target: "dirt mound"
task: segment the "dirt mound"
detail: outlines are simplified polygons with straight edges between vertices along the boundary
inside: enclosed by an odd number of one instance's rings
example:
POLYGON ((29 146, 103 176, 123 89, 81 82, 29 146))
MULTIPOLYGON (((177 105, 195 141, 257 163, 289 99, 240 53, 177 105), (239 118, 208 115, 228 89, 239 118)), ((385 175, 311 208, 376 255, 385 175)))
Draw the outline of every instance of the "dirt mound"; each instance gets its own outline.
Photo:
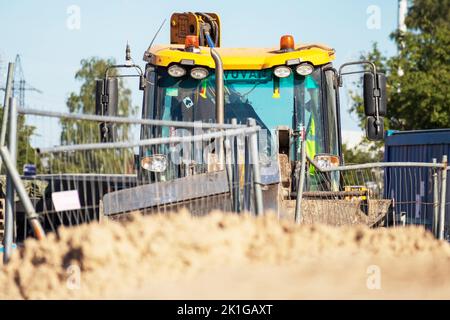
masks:
POLYGON ((84 225, 69 229, 61 229, 57 238, 53 233, 44 241, 27 240, 23 249, 15 252, 9 265, 0 270, 0 299, 73 298, 284 298, 450 298, 450 245, 434 240, 432 235, 421 228, 378 229, 372 230, 362 226, 336 228, 318 225, 300 226, 277 220, 274 214, 259 218, 219 213, 214 213, 204 217, 193 217, 186 212, 175 214, 156 215, 144 217, 136 215, 131 221, 84 225))

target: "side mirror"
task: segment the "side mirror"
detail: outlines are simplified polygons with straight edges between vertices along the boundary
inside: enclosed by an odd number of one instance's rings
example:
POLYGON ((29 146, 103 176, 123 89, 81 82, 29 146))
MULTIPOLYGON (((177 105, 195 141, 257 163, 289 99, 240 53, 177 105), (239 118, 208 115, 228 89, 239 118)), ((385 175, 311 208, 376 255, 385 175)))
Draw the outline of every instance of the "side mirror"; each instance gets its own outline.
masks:
POLYGON ((377 118, 373 116, 369 116, 366 120, 366 135, 369 140, 374 141, 379 141, 384 139, 384 121, 383 117, 378 117, 378 121, 377 118))
POLYGON ((339 86, 342 86, 342 76, 357 73, 364 73, 363 82, 364 109, 366 117, 366 134, 368 139, 373 141, 384 140, 384 121, 383 116, 385 116, 387 111, 386 79, 385 74, 377 73, 375 63, 368 61, 356 61, 346 63, 341 66, 338 73, 339 75, 338 82, 339 86), (356 65, 367 65, 373 72, 356 71, 358 72, 350 72, 342 73, 343 69, 349 66, 353 66, 356 65))
MULTIPOLYGON (((95 107, 97 115, 110 116, 117 116, 118 110, 118 78, 109 78, 105 80, 96 80, 96 99, 95 107)), ((116 135, 116 129, 113 123, 108 123, 104 122, 99 124, 100 130, 100 142, 114 142, 116 135)))
POLYGON ((364 100, 364 108, 366 116, 377 116, 377 111, 376 107, 378 102, 378 116, 385 116, 387 111, 387 105, 386 82, 386 76, 383 74, 377 72, 376 76, 372 73, 364 73, 364 86, 363 90, 364 100))

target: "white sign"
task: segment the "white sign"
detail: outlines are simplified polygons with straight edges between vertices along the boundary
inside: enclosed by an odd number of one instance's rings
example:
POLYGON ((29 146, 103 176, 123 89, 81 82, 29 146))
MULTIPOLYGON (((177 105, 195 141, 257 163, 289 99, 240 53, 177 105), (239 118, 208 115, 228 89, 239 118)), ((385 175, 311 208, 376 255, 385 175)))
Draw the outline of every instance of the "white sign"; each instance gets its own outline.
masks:
POLYGON ((78 192, 77 190, 69 190, 71 191, 66 191, 56 192, 52 193, 52 200, 56 211, 58 212, 62 211, 75 210, 81 209, 81 207, 78 192))

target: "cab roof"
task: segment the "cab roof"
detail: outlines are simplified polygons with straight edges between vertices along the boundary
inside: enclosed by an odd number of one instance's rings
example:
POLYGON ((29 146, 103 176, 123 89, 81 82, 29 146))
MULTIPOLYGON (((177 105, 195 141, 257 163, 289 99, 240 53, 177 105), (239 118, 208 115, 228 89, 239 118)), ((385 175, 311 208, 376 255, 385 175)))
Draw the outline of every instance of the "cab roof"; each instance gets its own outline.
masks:
MULTIPOLYGON (((222 58, 225 70, 260 70, 270 68, 278 65, 295 64, 302 62, 309 62, 316 66, 327 64, 335 59, 335 50, 324 45, 318 44, 308 44, 296 47, 294 51, 282 52, 276 48, 215 48, 222 58)), ((172 45, 157 45, 153 46, 146 51, 144 55, 144 60, 154 65, 166 67, 173 63, 190 64, 205 66, 214 69, 215 65, 208 47, 200 47, 200 53, 185 52, 183 45, 170 44, 172 45)))

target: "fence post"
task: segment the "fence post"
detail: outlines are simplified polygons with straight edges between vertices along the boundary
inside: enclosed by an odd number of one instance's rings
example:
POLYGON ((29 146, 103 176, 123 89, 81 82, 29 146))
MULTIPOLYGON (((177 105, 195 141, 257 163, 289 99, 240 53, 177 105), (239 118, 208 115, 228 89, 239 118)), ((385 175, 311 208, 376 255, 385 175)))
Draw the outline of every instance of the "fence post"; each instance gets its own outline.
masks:
MULTIPOLYGON (((438 232, 439 210, 439 188, 438 183, 439 185, 438 176, 438 172, 437 168, 433 168, 433 222, 432 231, 437 239, 439 235, 438 232)), ((434 158, 432 160, 433 164, 437 164, 437 160, 438 159, 434 158)))
MULTIPOLYGON (((239 168, 238 141, 238 137, 234 135, 231 145, 232 151, 231 149, 232 155, 231 157, 232 161, 232 178, 233 184, 232 183, 233 204, 233 212, 240 213, 240 193, 239 168)), ((232 124, 237 126, 237 118, 230 119, 232 124)))
POLYGON ((301 163, 299 181, 297 189, 296 207, 295 210, 295 223, 299 224, 301 221, 301 208, 303 193, 305 176, 306 172, 305 173, 306 157, 306 151, 305 138, 303 134, 303 129, 302 127, 301 148, 301 163))
MULTIPOLYGON (((4 249, 3 262, 6 264, 9 260, 11 255, 12 247, 14 240, 14 231, 15 209, 15 192, 13 182, 10 174, 7 174, 6 185, 5 213, 4 249)), ((15 98, 10 98, 9 105, 9 124, 9 140, 8 147, 10 155, 11 165, 16 167, 17 143, 17 110, 15 98)))
MULTIPOLYGON (((7 125, 9 118, 9 109, 10 99, 12 95, 12 92, 15 64, 11 62, 8 65, 7 81, 6 82, 4 101, 3 110, 4 110, 1 130, 0 137, 0 147, 5 145, 6 133, 7 125)), ((0 170, 1 172, 2 165, 2 161, 0 161, 0 170)))
POLYGON ((251 166, 250 162, 249 141, 249 136, 245 134, 244 139, 244 173, 244 185, 243 196, 242 211, 250 211, 251 187, 250 185, 251 181, 251 166))
POLYGON ((446 203, 446 194, 447 176, 447 172, 448 160, 447 155, 444 155, 442 160, 443 168, 442 167, 441 186, 440 213, 439 222, 439 238, 440 240, 444 240, 445 219, 446 203))
POLYGON ((233 188, 233 178, 232 157, 232 149, 230 140, 227 136, 223 141, 224 145, 225 158, 225 162, 226 166, 225 166, 227 173, 228 185, 229 185, 232 204, 232 208, 234 207, 233 188))
MULTIPOLYGON (((255 212, 257 216, 263 215, 263 202, 261 184, 261 180, 259 162, 258 143, 257 136, 257 132, 250 133, 250 157, 252 165, 253 170, 253 181, 255 197, 255 212)), ((255 127, 256 123, 255 119, 249 118, 247 122, 248 126, 255 127)))

